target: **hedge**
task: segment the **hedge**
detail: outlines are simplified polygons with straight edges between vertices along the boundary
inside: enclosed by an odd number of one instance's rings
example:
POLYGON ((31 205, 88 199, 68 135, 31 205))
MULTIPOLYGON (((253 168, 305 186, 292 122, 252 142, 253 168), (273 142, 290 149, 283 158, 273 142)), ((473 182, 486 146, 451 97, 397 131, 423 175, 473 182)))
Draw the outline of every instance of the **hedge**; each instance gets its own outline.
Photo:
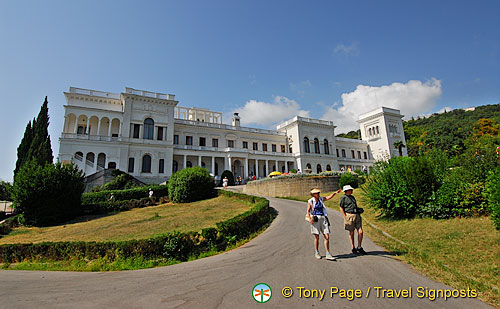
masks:
POLYGON ((104 202, 108 202, 112 193, 115 201, 134 200, 138 200, 145 197, 149 197, 149 188, 153 189, 153 196, 159 199, 161 197, 168 196, 168 189, 167 185, 154 185, 150 186, 146 186, 142 187, 123 190, 108 190, 96 192, 84 193, 82 196, 82 205, 87 205, 96 204, 104 202))
POLYGON ((146 239, 111 242, 49 242, 33 244, 10 244, 0 245, 0 262, 7 263, 12 263, 30 260, 66 260, 71 258, 94 259, 106 257, 111 261, 121 258, 130 258, 141 257, 150 259, 161 258, 173 259, 185 261, 190 257, 214 248, 218 250, 224 250, 228 244, 247 237, 272 221, 275 214, 269 206, 269 201, 263 198, 228 192, 220 192, 219 194, 243 200, 254 204, 252 208, 246 212, 228 220, 216 224, 216 228, 206 228, 200 232, 172 232, 167 234, 146 239))
POLYGON ((94 204, 89 204, 83 205, 83 210, 85 214, 103 214, 112 212, 116 212, 125 211, 135 208, 140 208, 157 205, 154 200, 149 199, 149 196, 141 199, 136 200, 108 201, 101 202, 94 204))

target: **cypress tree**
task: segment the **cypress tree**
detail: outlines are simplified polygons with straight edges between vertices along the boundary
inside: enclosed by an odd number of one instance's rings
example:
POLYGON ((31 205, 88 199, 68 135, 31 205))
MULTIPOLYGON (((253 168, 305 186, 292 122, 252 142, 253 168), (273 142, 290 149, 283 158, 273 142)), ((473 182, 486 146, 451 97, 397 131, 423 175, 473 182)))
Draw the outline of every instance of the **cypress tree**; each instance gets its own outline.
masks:
POLYGON ((28 154, 28 159, 35 159, 37 163, 43 166, 48 163, 53 163, 53 153, 52 153, 50 137, 48 131, 49 122, 48 107, 48 101, 46 96, 44 102, 42 105, 41 109, 33 126, 33 138, 28 154))
POLYGON ((14 172, 14 178, 25 163, 33 159, 40 165, 44 165, 53 162, 53 153, 52 153, 50 137, 48 131, 49 122, 48 107, 48 101, 46 96, 45 99, 37 118, 29 122, 25 130, 25 132, 17 151, 17 160, 14 172))
MULTIPOLYGON (((23 164, 27 161, 29 149, 30 149, 33 138, 33 128, 31 120, 27 125, 25 130, 24 135, 18 148, 17 149, 17 157, 16 166, 14 172, 14 178, 17 173, 23 164)), ((33 119, 33 124, 35 121, 35 119, 33 119)))

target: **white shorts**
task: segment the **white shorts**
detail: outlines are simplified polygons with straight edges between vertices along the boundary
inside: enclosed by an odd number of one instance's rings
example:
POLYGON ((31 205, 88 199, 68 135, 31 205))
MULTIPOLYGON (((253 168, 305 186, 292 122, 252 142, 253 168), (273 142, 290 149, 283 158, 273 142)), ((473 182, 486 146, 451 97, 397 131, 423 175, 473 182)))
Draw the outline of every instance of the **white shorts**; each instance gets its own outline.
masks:
POLYGON ((229 185, 227 183, 223 183, 223 187, 227 187, 229 185))
POLYGON ((325 216, 317 216, 318 218, 318 222, 313 222, 315 223, 311 224, 311 233, 319 235, 320 233, 323 234, 330 234, 330 230, 328 225, 328 221, 327 221, 325 216))

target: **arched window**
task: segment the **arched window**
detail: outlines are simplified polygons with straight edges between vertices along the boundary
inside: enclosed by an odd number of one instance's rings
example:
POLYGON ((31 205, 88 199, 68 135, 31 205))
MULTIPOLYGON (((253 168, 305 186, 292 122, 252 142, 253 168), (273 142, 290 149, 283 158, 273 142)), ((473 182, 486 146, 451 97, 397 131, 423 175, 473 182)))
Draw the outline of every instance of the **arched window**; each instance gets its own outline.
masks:
POLYGON ((331 166, 328 164, 326 167, 326 171, 331 171, 331 166))
POLYGON ((372 136, 372 130, 370 127, 368 131, 369 131, 369 136, 372 136))
POLYGON ((320 152, 319 140, 316 137, 314 140, 314 150, 316 154, 319 154, 320 152))
POLYGON ((206 168, 206 166, 205 162, 202 161, 201 163, 201 167, 206 168))
POLYGON ((320 164, 317 164, 317 172, 318 174, 322 172, 322 168, 320 164))
POLYGON ((151 140, 153 139, 154 131, 154 123, 153 119, 149 118, 146 118, 144 122, 144 139, 148 139, 151 140))
POLYGON ((87 152, 86 159, 87 163, 91 163, 93 164, 95 160, 95 156, 93 152, 89 152, 88 154, 87 152))
POLYGON ((380 134, 379 130, 379 126, 376 126, 376 133, 379 134, 380 134))
POLYGON ((341 150, 342 154, 342 157, 345 158, 346 156, 346 154, 345 149, 343 149, 341 150))
POLYGON ((177 161, 173 160, 175 161, 173 161, 172 170, 174 173, 178 171, 178 165, 177 161))
POLYGON ((189 168, 193 167, 192 166, 192 162, 191 161, 187 161, 186 163, 186 167, 189 168))
POLYGON ((311 170, 311 165, 312 164, 308 163, 307 162, 306 169, 311 170))
POLYGON ((108 165, 108 169, 116 169, 116 163, 114 162, 109 162, 108 165))
POLYGON ((151 173, 151 156, 146 154, 146 155, 143 156, 142 161, 142 172, 145 173, 151 173))
POLYGON ((104 169, 105 167, 106 159, 106 155, 103 153, 99 153, 98 157, 97 158, 97 166, 104 169))
POLYGON ((325 154, 329 154, 329 144, 327 139, 324 139, 324 152, 325 154))
POLYGON ((83 153, 79 151, 75 153, 74 158, 79 161, 82 161, 83 159, 83 153))
POLYGON ((309 153, 310 153, 310 146, 309 139, 306 137, 304 137, 304 152, 309 153))

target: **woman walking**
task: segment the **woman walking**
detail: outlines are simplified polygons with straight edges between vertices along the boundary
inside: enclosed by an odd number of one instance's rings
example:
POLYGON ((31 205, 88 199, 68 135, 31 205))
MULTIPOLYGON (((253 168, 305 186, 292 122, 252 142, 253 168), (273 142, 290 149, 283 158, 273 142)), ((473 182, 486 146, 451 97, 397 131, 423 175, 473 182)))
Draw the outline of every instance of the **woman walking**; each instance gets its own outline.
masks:
POLYGON ((326 251, 326 260, 337 260, 331 254, 329 248, 329 235, 330 233, 328 216, 324 202, 332 198, 338 193, 342 191, 339 190, 326 197, 320 197, 320 190, 316 188, 311 190, 311 194, 312 198, 308 200, 307 208, 306 213, 306 217, 308 217, 311 224, 311 232, 314 236, 315 256, 317 259, 321 259, 321 255, 319 253, 319 233, 323 234, 324 238, 324 243, 326 251))

